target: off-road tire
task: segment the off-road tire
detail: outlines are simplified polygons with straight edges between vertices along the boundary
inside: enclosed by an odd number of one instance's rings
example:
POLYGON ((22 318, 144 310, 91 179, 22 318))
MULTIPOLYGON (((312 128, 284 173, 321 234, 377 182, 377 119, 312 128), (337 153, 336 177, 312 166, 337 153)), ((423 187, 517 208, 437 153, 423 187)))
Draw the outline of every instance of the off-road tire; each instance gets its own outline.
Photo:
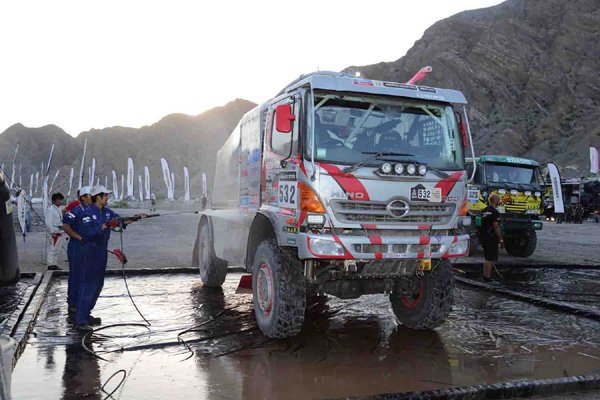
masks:
POLYGON ((515 238, 513 237, 505 239, 505 247, 508 254, 519 257, 527 257, 531 256, 534 252, 536 248, 537 244, 537 236, 536 231, 531 231, 523 232, 520 237, 515 238))
POLYGON ((406 299, 399 293, 393 292, 390 296, 390 301, 394 312, 398 320, 404 325, 409 328, 426 330, 433 329, 441 325, 449 315, 453 305, 454 275, 449 260, 445 259, 439 262, 435 268, 428 272, 425 272, 422 278, 421 294, 418 302, 413 306, 409 307, 405 305, 406 299))
POLYGON ((295 253, 290 249, 283 247, 279 247, 273 238, 260 243, 255 254, 252 275, 253 301, 256 318, 260 329, 268 338, 285 338, 296 335, 300 332, 303 323, 306 306, 306 281, 303 273, 302 264, 295 253), (257 281, 262 264, 267 265, 270 270, 272 287, 272 305, 268 313, 264 312, 259 305, 257 286, 257 281))
POLYGON ((227 273, 227 262, 218 258, 215 253, 209 224, 205 222, 201 222, 199 228, 194 250, 193 261, 193 265, 199 268, 201 279, 205 287, 220 287, 225 280, 227 273), (202 254, 205 250, 208 254, 202 254))
POLYGON ((470 234, 470 241, 469 252, 469 256, 473 255, 479 246, 480 244, 480 240, 478 234, 470 234))

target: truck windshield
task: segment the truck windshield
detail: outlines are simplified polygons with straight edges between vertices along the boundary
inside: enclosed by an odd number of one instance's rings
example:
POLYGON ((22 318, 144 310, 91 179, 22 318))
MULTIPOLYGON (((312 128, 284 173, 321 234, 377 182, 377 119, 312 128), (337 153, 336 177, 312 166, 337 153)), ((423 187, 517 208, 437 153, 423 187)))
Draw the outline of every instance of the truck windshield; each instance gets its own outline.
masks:
POLYGON ((536 167, 526 167, 501 164, 485 163, 485 174, 487 183, 502 183, 530 185, 537 187, 539 187, 538 171, 536 167))
MULTIPOLYGON (((315 92, 311 125, 314 125, 314 131, 309 127, 309 132, 315 132, 315 161, 349 165, 355 164, 365 160, 372 155, 364 153, 381 151, 410 154, 409 159, 428 164, 432 167, 445 170, 460 170, 464 168, 463 148, 453 109, 450 105, 441 105, 432 103, 355 95, 345 95, 315 92)), ((307 139, 307 158, 310 159, 312 141, 310 135, 307 139)), ((369 167, 381 164, 381 159, 376 159, 365 164, 369 167)))

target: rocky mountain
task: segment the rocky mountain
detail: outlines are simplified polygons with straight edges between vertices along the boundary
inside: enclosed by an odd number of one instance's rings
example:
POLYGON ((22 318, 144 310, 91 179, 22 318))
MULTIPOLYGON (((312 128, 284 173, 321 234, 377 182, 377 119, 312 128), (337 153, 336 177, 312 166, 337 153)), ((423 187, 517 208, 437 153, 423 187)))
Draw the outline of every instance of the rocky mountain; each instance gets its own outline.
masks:
POLYGON ((396 61, 348 68, 348 72, 360 71, 363 77, 381 80, 404 82, 423 66, 430 65, 434 70, 419 84, 456 89, 464 92, 468 100, 477 154, 500 154, 530 157, 541 162, 554 161, 566 172, 573 174, 586 174, 589 169, 589 145, 600 146, 600 0, 509 0, 497 6, 460 13, 432 25, 405 55, 396 61))
MULTIPOLYGON (((19 164, 22 164, 23 187, 29 188, 30 174, 40 170, 42 162, 47 163, 51 145, 55 143, 55 150, 49 182, 53 178, 56 170, 60 169, 59 176, 53 188, 63 191, 66 195, 71 166, 75 168, 75 175, 78 175, 85 138, 88 139, 86 167, 90 165, 92 157, 96 158, 96 176, 104 184, 104 177, 108 176, 109 188, 112 188, 111 170, 115 170, 120 182, 120 176, 127 173, 127 157, 133 158, 135 166, 134 188, 137 196, 138 184, 138 174, 143 175, 143 166, 149 166, 153 191, 162 196, 167 194, 159 158, 164 157, 168 160, 171 171, 175 174, 176 197, 182 197, 184 190, 183 166, 187 166, 190 173, 191 197, 197 197, 200 193, 202 172, 206 173, 210 184, 212 184, 216 153, 243 115, 256 105, 240 98, 221 107, 217 107, 195 116, 180 114, 172 114, 151 125, 137 129, 117 126, 103 129, 94 129, 81 133, 75 138, 69 135, 56 125, 49 125, 39 128, 29 128, 19 124, 13 125, 0 135, 0 163, 5 163, 5 170, 10 176, 15 148, 19 143, 19 152, 17 158, 17 177, 19 164)), ((88 174, 86 169, 84 183, 89 181, 88 174)), ((77 178, 73 178, 76 187, 77 178)))

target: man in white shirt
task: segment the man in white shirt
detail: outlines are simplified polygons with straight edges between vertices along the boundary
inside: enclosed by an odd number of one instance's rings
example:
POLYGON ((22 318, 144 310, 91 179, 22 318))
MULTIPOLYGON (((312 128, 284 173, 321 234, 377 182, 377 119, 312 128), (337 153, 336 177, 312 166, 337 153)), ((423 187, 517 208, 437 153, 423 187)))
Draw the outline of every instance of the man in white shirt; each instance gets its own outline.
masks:
POLYGON ((65 197, 60 193, 54 193, 51 198, 52 203, 45 212, 45 220, 48 234, 46 258, 48 270, 59 270, 58 263, 58 257, 61 250, 62 249, 65 236, 62 231, 62 214, 60 207, 65 197))

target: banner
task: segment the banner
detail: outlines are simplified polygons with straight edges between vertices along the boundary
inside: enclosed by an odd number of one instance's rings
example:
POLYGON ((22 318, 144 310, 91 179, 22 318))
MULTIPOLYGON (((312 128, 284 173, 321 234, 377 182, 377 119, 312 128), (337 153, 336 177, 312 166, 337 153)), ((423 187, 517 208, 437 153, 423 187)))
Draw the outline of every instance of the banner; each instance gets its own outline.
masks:
POLYGON ((94 157, 92 160, 92 164, 90 169, 89 178, 89 182, 90 182, 89 186, 93 186, 94 185, 96 166, 96 161, 94 157))
POLYGON ((23 188, 22 183, 22 163, 20 163, 19 172, 19 187, 22 188, 23 188))
POLYGON ((590 147, 590 172, 593 173, 599 173, 600 171, 600 157, 598 149, 594 147, 590 147))
POLYGON ((105 179, 104 186, 106 188, 108 188, 108 176, 105 175, 105 179))
POLYGON ((15 180, 16 160, 19 148, 19 144, 18 143, 15 150, 14 159, 13 157, 12 171, 10 187, 13 188, 16 183, 15 180))
POLYGON ((54 184, 59 174, 60 169, 58 170, 57 170, 50 186, 49 193, 52 193, 53 187, 54 184))
POLYGON ((175 176, 173 172, 171 172, 171 183, 173 194, 174 196, 176 188, 175 180, 175 176))
POLYGON ((116 172, 113 169, 112 172, 112 187, 114 198, 115 200, 119 200, 119 192, 118 188, 116 172))
POLYGON ((124 175, 121 175, 121 185, 120 200, 123 200, 124 196, 124 175))
POLYGON ((34 174, 32 173, 30 177, 29 192, 29 196, 32 197, 33 193, 32 188, 33 190, 33 184, 34 174))
POLYGON ((552 186, 554 202, 554 209, 555 213, 564 213, 564 206, 560 174, 557 167, 554 163, 548 163, 548 169, 552 186))
POLYGON ((23 233, 24 236, 26 233, 26 194, 24 190, 21 190, 19 193, 17 205, 18 207, 18 218, 22 233, 23 233))
POLYGON ((78 185, 77 190, 81 189, 83 183, 84 173, 84 166, 86 154, 87 144, 87 139, 86 137, 84 144, 84 146, 82 158, 80 170, 78 185))
POLYGON ((183 167, 184 175, 184 197, 185 201, 190 201, 190 195, 189 176, 189 172, 187 167, 185 166, 183 167))
POLYGON ((39 170, 35 175, 35 189, 34 193, 36 194, 38 193, 39 185, 39 170))
POLYGON ((203 197, 208 197, 208 191, 207 182, 207 178, 205 173, 202 173, 202 193, 203 197))
POLYGON ((151 195, 150 174, 149 169, 146 165, 144 168, 145 178, 145 184, 146 200, 150 200, 151 199, 151 195))
POLYGON ((72 166, 71 168, 69 182, 69 188, 67 196, 68 198, 71 195, 72 185, 74 174, 74 169, 72 166))
POLYGON ((139 200, 142 201, 144 200, 144 189, 143 185, 142 178, 141 174, 138 174, 139 190, 139 200))
POLYGON ((48 162, 46 169, 46 171, 44 175, 44 179, 47 179, 49 172, 50 172, 51 164, 53 157, 55 146, 53 143, 52 146, 48 162))
POLYGON ((47 211, 48 205, 48 184, 47 179, 44 179, 44 181, 42 187, 42 195, 43 213, 45 217, 47 211))
POLYGON ((134 193, 134 166, 132 158, 128 158, 127 182, 127 197, 133 197, 134 193))
POLYGON ((160 158, 161 164, 161 168, 162 166, 164 180, 167 188, 167 198, 171 200, 174 198, 173 184, 172 180, 172 176, 170 172, 167 160, 164 158, 160 158))

